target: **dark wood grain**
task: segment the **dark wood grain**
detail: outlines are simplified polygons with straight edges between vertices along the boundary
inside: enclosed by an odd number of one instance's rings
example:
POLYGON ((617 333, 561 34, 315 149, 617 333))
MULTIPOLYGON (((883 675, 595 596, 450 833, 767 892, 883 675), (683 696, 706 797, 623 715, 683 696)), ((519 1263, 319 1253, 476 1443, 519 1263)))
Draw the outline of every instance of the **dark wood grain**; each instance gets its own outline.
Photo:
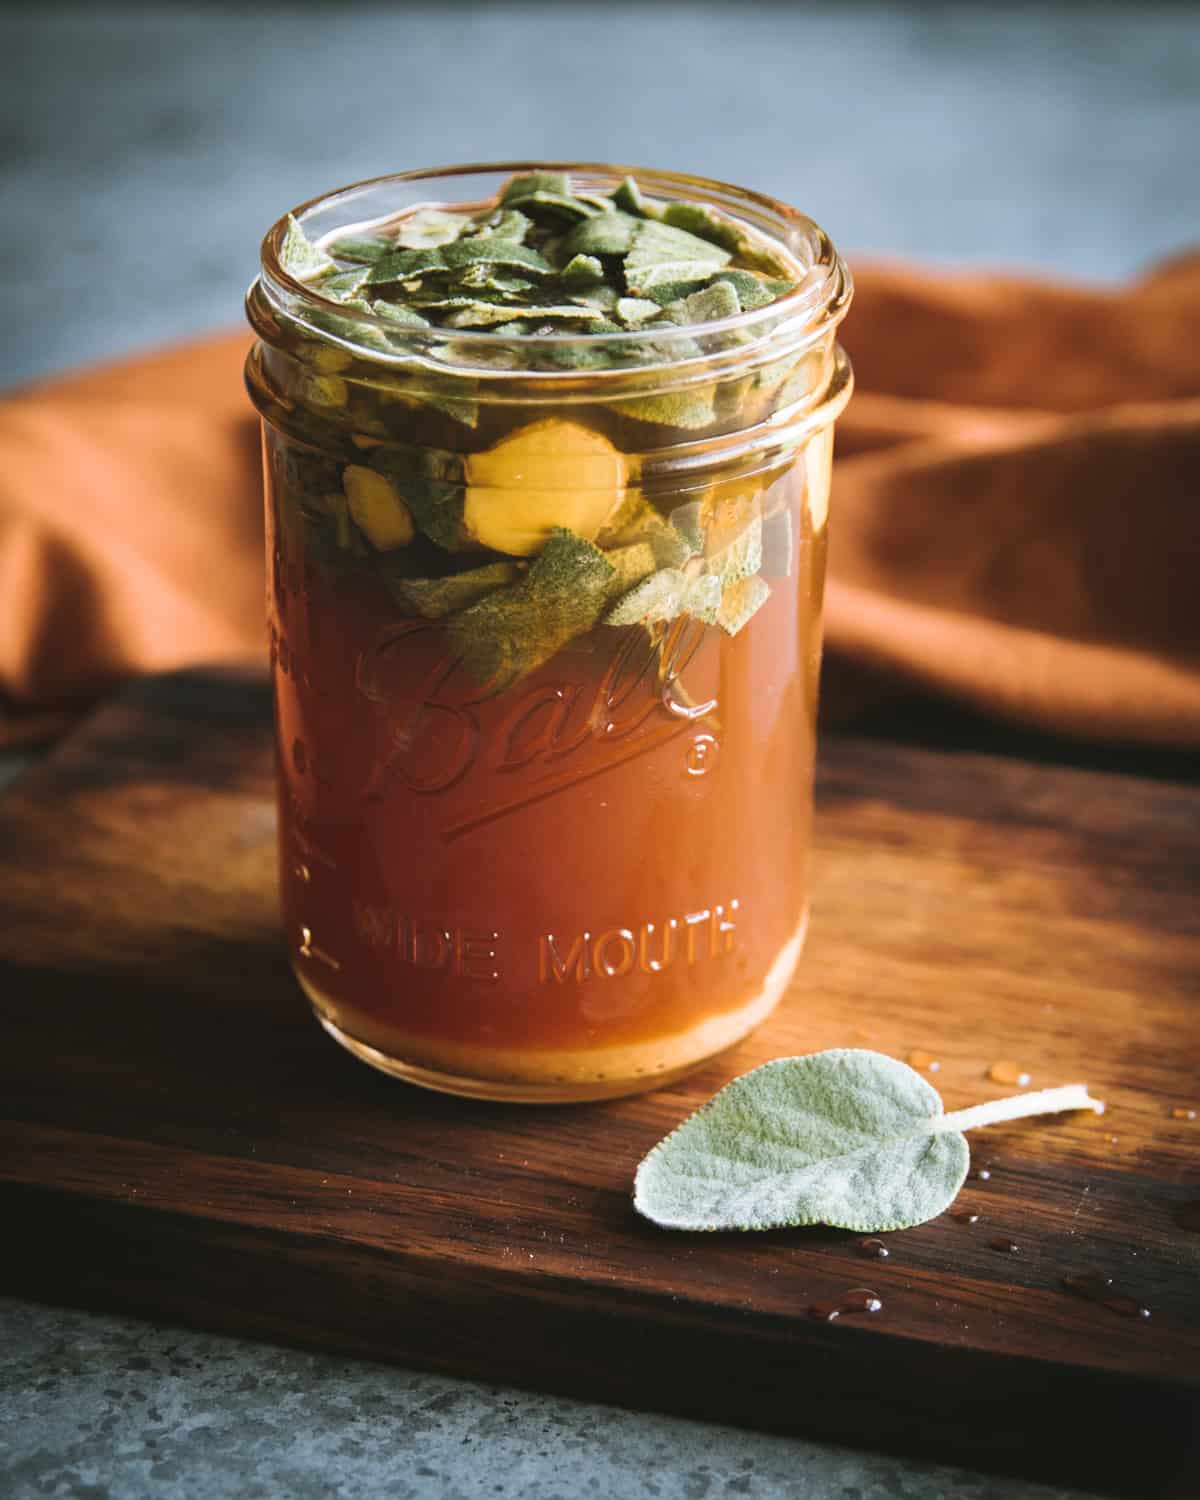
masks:
POLYGON ((1200 791, 1179 785, 828 737, 822 754, 812 939, 798 982, 776 1018, 733 1054, 682 1084, 638 1099, 575 1108, 527 1109, 445 1100, 381 1078, 339 1052, 313 1024, 288 970, 276 919, 268 694, 258 677, 196 672, 141 683, 102 712, 0 802, 1 1193, 3 1289, 680 1411, 1089 1481, 1138 1495, 1191 1493, 1200 1385, 1200 1234, 1179 1224, 1183 1204, 1200 1200, 1200 1121, 1173 1118, 1175 1107, 1200 1106, 1200 791), (974 1157, 992 1176, 969 1181, 959 1202, 982 1216, 970 1226, 949 1215, 890 1238, 886 1263, 864 1259, 856 1236, 825 1230, 695 1237, 657 1232, 632 1214, 628 1190, 640 1155, 725 1080, 770 1057, 834 1045, 933 1053, 948 1109, 1006 1093, 985 1075, 996 1059, 1016 1059, 1040 1086, 1083 1079, 1110 1104, 1107 1115, 1010 1124, 973 1137, 974 1157), (1094 1268, 1152 1308, 1149 1321, 1129 1319, 1064 1291, 1063 1276, 1094 1268), (884 1299, 881 1313, 821 1324, 808 1307, 867 1283, 884 1299), (988 1248, 1000 1233, 1019 1243, 1013 1256, 988 1248))

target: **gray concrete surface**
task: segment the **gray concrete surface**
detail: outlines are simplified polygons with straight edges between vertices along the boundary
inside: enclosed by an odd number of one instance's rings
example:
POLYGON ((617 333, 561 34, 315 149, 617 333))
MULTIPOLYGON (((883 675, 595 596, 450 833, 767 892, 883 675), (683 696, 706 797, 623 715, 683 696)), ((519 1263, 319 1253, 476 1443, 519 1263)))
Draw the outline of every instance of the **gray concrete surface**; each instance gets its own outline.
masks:
POLYGON ((0 1301, 5 1354, 0 1371, 0 1458, 8 1500, 72 1497, 76 1500, 211 1500, 224 1496, 286 1500, 387 1496, 391 1500, 717 1500, 725 1498, 812 1500, 1079 1500, 1078 1492, 994 1479, 816 1444, 539 1396, 499 1387, 149 1327, 130 1322, 0 1301))
POLYGON ((264 228, 285 209, 335 185, 387 171, 478 158, 560 155, 694 169, 775 192, 813 213, 844 248, 1116 279, 1200 236, 1200 17, 1194 4, 809 4, 640 0, 419 4, 55 4, 0 6, 0 339, 0 384, 237 320, 264 228))
MULTIPOLYGON (((338 182, 420 164, 525 155, 599 157, 706 171, 776 192, 814 213, 845 248, 1113 280, 1200 237, 1200 11, 1188 5, 748 3, 476 4, 43 4, 0 5, 0 385, 236 321, 263 228, 282 210, 338 182)), ((810 1500, 1049 1500, 1067 1493, 805 1442, 617 1411, 401 1370, 308 1355, 12 1301, 0 1302, 0 1491, 12 1500, 61 1495, 96 1500, 233 1496, 462 1497, 799 1497, 810 1500)))

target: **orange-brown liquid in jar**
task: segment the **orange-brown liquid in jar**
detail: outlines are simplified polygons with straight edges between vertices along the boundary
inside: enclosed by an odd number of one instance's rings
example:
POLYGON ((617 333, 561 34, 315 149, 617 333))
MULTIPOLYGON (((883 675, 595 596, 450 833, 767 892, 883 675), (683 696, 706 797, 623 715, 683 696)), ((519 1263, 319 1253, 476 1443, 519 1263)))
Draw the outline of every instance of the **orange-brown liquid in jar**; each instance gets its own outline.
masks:
POLYGON ((376 575, 332 566, 306 548, 284 472, 270 450, 288 439, 268 433, 269 609, 278 737, 283 913, 296 972, 324 1024, 368 1061, 416 1081, 486 1097, 578 1099, 630 1092, 685 1071, 737 1041, 778 1003, 798 958, 805 925, 830 440, 824 431, 771 476, 761 504, 776 521, 764 571, 772 595, 737 636, 685 616, 662 626, 597 627, 504 691, 490 694, 464 672, 438 623, 402 618, 376 575))

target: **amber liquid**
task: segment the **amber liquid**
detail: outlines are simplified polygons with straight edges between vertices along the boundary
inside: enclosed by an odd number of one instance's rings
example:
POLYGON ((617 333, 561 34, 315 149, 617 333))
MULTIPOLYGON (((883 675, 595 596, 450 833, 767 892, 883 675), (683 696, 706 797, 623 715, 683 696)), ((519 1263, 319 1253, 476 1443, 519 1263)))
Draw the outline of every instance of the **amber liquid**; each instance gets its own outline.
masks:
POLYGON ((488 695, 457 664, 439 624, 402 618, 378 578, 332 567, 308 549, 276 466, 268 463, 269 608, 278 744, 283 914, 296 972, 326 1027, 369 1062, 433 1086, 495 1098, 595 1098, 655 1085, 729 1046, 774 1008, 798 959, 806 915, 824 546, 823 505, 813 528, 802 457, 770 487, 770 504, 791 509, 786 556, 774 558, 770 600, 736 637, 686 617, 656 629, 598 627, 505 691, 488 695))

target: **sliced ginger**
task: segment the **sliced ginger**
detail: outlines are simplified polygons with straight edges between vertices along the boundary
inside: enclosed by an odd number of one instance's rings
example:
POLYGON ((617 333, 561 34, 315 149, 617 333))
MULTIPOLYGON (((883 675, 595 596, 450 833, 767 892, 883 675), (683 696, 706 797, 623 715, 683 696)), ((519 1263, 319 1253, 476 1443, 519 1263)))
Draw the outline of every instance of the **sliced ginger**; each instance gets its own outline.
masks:
POLYGON ((375 470, 364 466, 350 464, 343 472, 343 487, 351 516, 358 527, 378 551, 389 551, 406 546, 414 539, 414 525, 411 512, 390 480, 375 470))
POLYGON ((514 432, 483 453, 471 455, 466 462, 467 490, 463 515, 464 530, 480 545, 512 556, 531 556, 541 551, 555 528, 565 528, 590 542, 622 504, 627 484, 627 460, 603 435, 569 420, 548 418, 514 432))

